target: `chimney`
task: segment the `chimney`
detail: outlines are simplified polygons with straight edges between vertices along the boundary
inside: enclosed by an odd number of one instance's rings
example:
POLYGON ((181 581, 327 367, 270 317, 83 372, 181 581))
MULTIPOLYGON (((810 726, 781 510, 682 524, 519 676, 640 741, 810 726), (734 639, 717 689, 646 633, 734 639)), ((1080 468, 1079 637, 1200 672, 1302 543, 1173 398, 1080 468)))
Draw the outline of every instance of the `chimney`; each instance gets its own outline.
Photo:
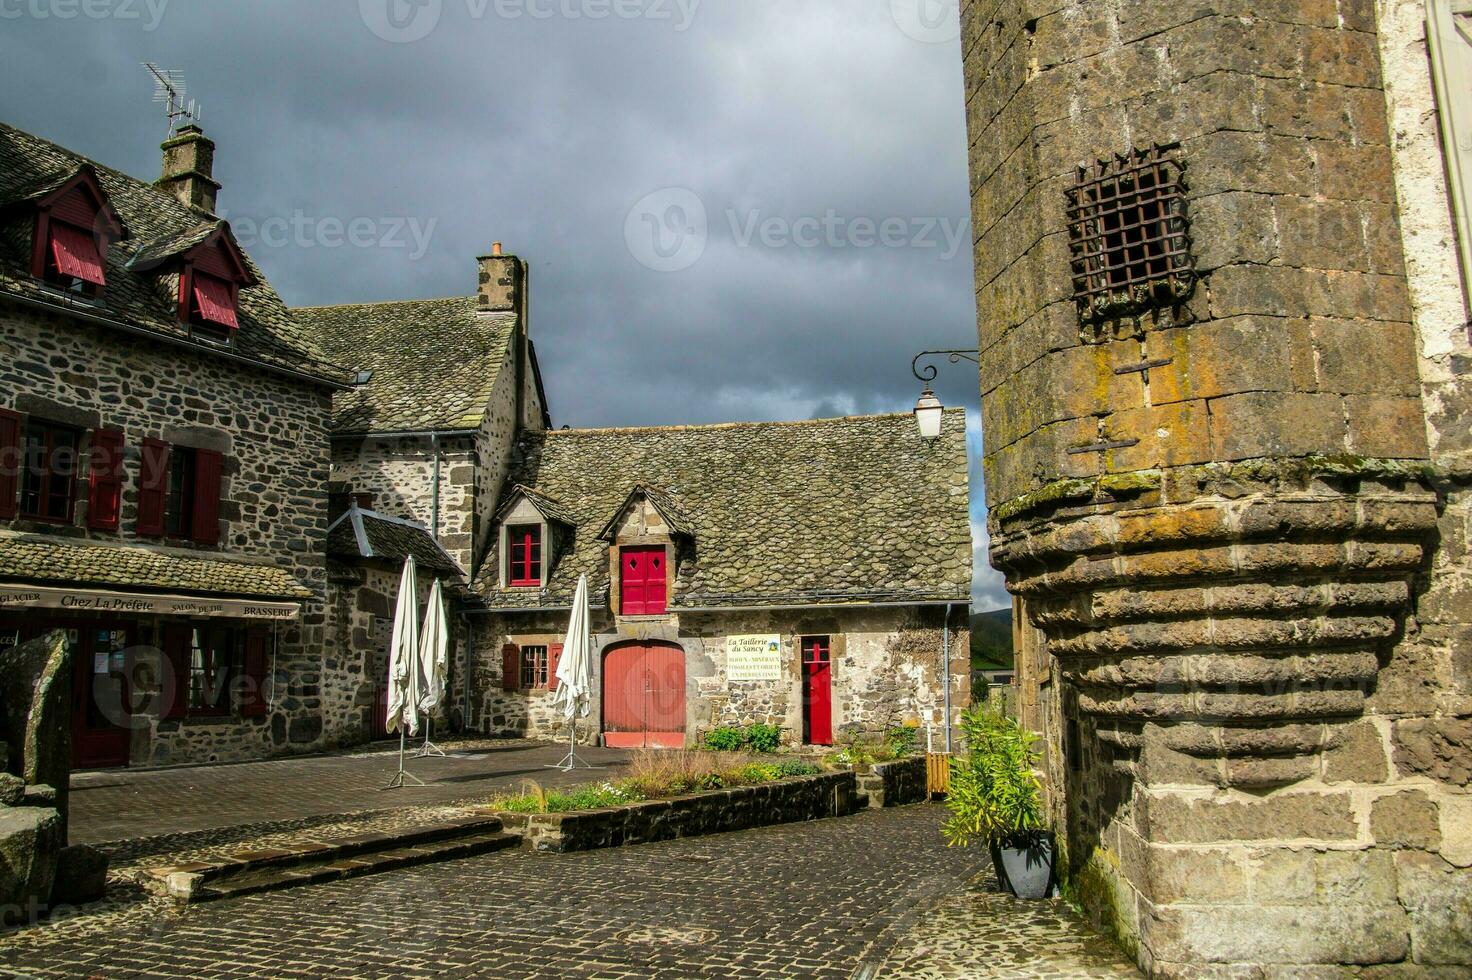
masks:
POLYGON ((183 203, 205 212, 214 213, 220 184, 212 178, 215 144, 205 136, 197 125, 190 124, 181 128, 177 134, 162 144, 163 158, 163 173, 156 186, 171 194, 183 203))
POLYGON ((498 312, 523 313, 527 278, 526 265, 516 255, 503 255, 501 243, 493 243, 491 254, 479 257, 478 311, 483 313, 498 312))

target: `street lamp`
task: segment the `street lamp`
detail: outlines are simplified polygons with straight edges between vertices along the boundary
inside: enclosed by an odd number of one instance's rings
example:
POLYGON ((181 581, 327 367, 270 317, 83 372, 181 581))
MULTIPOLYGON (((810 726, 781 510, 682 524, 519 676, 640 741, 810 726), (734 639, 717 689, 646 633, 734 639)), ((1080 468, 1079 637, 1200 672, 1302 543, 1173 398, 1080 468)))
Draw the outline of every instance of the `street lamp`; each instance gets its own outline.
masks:
POLYGON ((920 360, 929 357, 948 356, 952 365, 963 360, 979 365, 979 352, 967 349, 926 350, 917 355, 912 362, 912 374, 926 386, 915 408, 915 415, 922 439, 933 441, 939 438, 943 421, 944 407, 930 386, 940 373, 935 365, 926 365, 922 370, 920 360))

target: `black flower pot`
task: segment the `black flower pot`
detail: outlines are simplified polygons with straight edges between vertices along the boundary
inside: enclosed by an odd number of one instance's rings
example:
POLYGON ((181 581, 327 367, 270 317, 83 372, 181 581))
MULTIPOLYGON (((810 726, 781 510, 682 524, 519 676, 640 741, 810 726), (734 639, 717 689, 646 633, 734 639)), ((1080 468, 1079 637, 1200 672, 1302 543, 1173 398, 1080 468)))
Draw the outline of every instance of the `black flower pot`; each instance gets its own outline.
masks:
POLYGON ((1004 890, 1021 899, 1042 899, 1052 896, 1056 882, 1054 871, 1054 835, 1045 833, 1028 840, 992 841, 991 854, 997 879, 1004 890))

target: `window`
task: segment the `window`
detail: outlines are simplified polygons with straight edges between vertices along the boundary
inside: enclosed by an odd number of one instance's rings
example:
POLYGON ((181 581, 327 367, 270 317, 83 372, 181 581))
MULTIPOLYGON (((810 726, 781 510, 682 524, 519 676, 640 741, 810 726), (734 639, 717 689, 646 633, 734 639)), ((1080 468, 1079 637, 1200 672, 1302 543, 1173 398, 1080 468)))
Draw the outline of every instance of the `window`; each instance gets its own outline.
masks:
POLYGON ((49 284, 91 298, 97 297, 105 283, 103 252, 93 235, 84 229, 53 219, 46 223, 42 278, 49 284))
POLYGON ((165 627, 166 654, 173 673, 174 699, 165 712, 166 717, 225 717, 236 713, 248 717, 265 715, 268 702, 264 691, 269 667, 270 634, 263 630, 204 624, 170 624, 165 627))
POLYGON ((23 454, 23 474, 21 482, 20 513, 22 517, 54 523, 70 523, 79 464, 78 445, 80 439, 76 430, 32 419, 26 426, 23 454))
POLYGON ((181 288, 186 294, 181 298, 181 308, 187 308, 186 322, 202 330, 206 336, 219 340, 228 340, 234 330, 238 329, 237 307, 238 297, 236 284, 197 269, 189 268, 181 278, 181 288))
POLYGON ((216 545, 220 537, 219 521, 222 467, 222 455, 210 450, 171 446, 158 440, 145 439, 142 451, 137 534, 146 537, 165 537, 190 540, 203 545, 216 545))
POLYGON ((520 688, 529 689, 548 686, 549 678, 549 651, 547 646, 522 646, 520 657, 520 688))
POLYGON ((625 547, 620 551, 620 614, 626 616, 664 615, 667 607, 666 551, 663 546, 647 547, 625 547))
POLYGON ((1076 185, 1067 191, 1074 296, 1082 323, 1096 323, 1174 304, 1188 297, 1194 286, 1193 262, 1190 251, 1182 164, 1159 146, 1079 167, 1076 185))
POLYGON ((831 646, 829 637, 806 637, 802 639, 802 647, 803 663, 808 664, 829 663, 831 646))
POLYGON ((91 298, 99 296, 106 283, 105 272, 106 256, 110 243, 125 237, 125 229, 109 203, 90 167, 85 167, 64 184, 37 201, 31 268, 32 275, 53 286, 91 298))
POLYGON ((508 561, 507 582, 512 587, 540 587, 542 578, 542 540, 541 527, 537 525, 508 527, 508 561))

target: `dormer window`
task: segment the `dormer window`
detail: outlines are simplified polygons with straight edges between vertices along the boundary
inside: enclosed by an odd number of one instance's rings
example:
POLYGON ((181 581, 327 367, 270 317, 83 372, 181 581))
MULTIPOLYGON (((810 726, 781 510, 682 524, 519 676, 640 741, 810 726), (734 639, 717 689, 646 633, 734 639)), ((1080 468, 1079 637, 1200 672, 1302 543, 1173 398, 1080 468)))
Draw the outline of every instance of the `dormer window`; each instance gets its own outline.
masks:
POLYGON ((108 202, 91 168, 84 168, 35 200, 36 218, 32 257, 32 275, 54 287, 91 298, 98 297, 106 284, 105 265, 109 244, 124 237, 125 229, 108 202))
POLYGON ((227 340, 239 326, 237 314, 238 296, 238 284, 190 267, 181 278, 181 289, 184 293, 181 303, 181 309, 186 303, 188 308, 187 321, 190 325, 201 328, 207 336, 213 335, 214 339, 227 340))
POLYGON ((507 582, 509 586, 515 588, 540 587, 542 583, 542 529, 540 525, 520 525, 507 527, 508 555, 507 582))

